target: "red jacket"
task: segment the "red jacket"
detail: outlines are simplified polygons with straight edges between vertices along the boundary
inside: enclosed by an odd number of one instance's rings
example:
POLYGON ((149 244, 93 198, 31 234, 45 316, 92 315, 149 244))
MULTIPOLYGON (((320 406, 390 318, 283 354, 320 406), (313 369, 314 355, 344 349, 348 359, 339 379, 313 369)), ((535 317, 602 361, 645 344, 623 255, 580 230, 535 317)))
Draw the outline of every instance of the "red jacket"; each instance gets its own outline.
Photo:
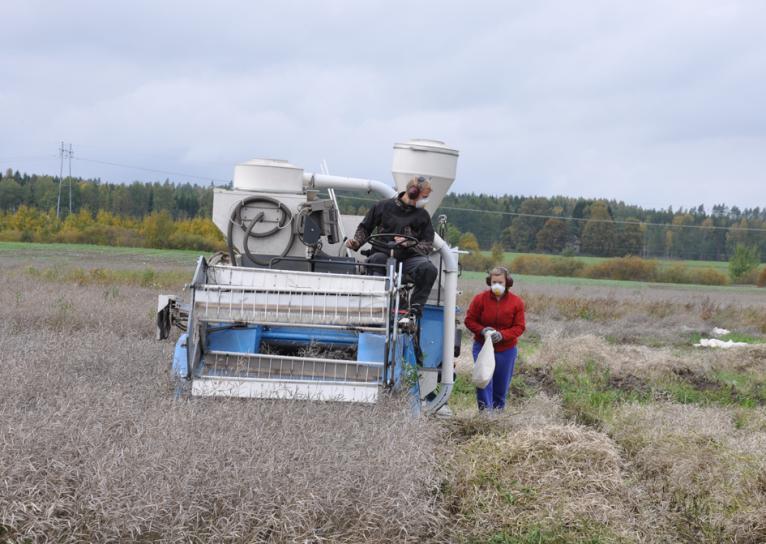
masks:
POLYGON ((490 327, 501 333, 503 340, 494 345, 495 352, 501 352, 512 348, 517 345, 518 338, 525 330, 525 323, 524 304, 521 298, 510 292, 505 293, 498 301, 489 289, 476 295, 470 304, 464 321, 465 325, 474 335, 474 339, 479 342, 485 342, 480 332, 486 327, 490 327))

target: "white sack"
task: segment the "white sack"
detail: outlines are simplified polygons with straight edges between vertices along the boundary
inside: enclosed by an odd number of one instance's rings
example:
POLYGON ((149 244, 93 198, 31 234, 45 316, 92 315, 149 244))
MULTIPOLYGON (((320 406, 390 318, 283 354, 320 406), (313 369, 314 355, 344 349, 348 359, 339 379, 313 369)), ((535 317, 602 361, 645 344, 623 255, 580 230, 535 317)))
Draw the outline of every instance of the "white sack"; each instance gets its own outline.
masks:
POLYGON ((495 366, 494 348, 491 338, 491 332, 485 335, 484 344, 477 357, 472 372, 472 382, 477 388, 482 389, 487 386, 492 378, 494 372, 495 366))
POLYGON ((710 347, 723 348, 744 347, 749 345, 748 343, 740 342, 735 342, 731 340, 725 341, 718 339, 713 338, 711 339, 706 339, 702 338, 699 343, 694 344, 695 347, 710 347))

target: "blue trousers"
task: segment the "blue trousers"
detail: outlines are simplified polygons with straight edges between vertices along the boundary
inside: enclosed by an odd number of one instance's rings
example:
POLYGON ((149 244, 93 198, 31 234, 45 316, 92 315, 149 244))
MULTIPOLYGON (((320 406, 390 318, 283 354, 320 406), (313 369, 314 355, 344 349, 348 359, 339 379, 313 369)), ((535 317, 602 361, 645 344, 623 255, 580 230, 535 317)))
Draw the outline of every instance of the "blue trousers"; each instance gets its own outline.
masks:
MULTIPOLYGON (((517 346, 502 352, 495 352, 495 370, 492 378, 489 383, 485 388, 476 390, 477 401, 479 410, 490 409, 504 409, 518 351, 517 346)), ((474 360, 475 361, 483 345, 482 343, 474 342, 472 351, 474 360)))

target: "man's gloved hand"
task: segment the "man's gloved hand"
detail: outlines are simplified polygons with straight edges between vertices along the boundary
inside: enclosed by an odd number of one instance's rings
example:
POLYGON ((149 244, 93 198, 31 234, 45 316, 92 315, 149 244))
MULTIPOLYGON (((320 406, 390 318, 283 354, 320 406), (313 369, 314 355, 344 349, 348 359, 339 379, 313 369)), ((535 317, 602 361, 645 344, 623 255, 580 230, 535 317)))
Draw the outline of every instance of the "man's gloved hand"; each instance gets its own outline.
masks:
POLYGON ((360 245, 360 244, 357 240, 353 239, 348 239, 346 243, 346 246, 351 249, 355 251, 359 249, 360 245))
POLYGON ((481 336, 486 336, 487 333, 492 333, 496 332, 493 328, 489 327, 485 327, 481 332, 481 336))
POLYGON ((491 339, 493 343, 494 344, 498 343, 502 341, 502 337, 501 333, 495 330, 493 330, 491 334, 491 339))

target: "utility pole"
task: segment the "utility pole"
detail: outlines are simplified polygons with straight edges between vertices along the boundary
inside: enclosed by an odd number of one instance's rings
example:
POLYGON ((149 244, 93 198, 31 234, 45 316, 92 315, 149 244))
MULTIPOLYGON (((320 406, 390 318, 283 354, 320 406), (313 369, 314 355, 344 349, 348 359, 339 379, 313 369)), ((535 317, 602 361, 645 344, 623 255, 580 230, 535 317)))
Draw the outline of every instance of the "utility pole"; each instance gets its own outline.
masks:
POLYGON ((72 143, 68 144, 68 150, 65 146, 64 142, 61 141, 59 150, 60 162, 60 170, 58 194, 57 199, 56 214, 57 218, 60 218, 61 206, 61 198, 63 179, 63 168, 65 155, 68 159, 68 168, 69 176, 68 174, 69 190, 69 213, 72 214, 72 191, 71 168, 71 163, 73 155, 72 143))
POLYGON ((72 206, 72 177, 71 168, 73 152, 72 148, 72 144, 70 142, 68 152, 68 170, 69 192, 69 214, 73 213, 72 206))
POLYGON ((61 187, 63 180, 63 166, 64 146, 64 142, 62 141, 59 149, 60 161, 60 169, 59 184, 57 201, 56 212, 57 219, 60 218, 61 187))

